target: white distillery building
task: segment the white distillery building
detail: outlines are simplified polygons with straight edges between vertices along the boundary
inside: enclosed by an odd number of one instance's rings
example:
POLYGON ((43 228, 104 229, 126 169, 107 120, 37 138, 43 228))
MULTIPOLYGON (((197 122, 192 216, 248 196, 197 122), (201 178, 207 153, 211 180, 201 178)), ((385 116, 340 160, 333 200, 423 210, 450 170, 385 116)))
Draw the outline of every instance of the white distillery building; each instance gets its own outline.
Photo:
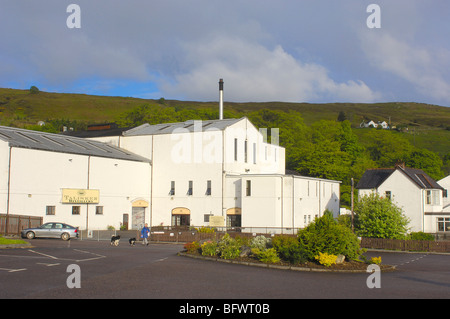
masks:
MULTIPOLYGON (((111 225, 117 229, 124 223, 131 229, 140 229, 144 223, 154 226, 198 226, 263 227, 275 233, 277 228, 301 228, 328 209, 337 216, 339 210, 340 182, 336 181, 285 174, 285 149, 274 143, 265 142, 265 131, 256 129, 250 121, 245 118, 149 125, 145 124, 129 130, 106 130, 85 132, 85 138, 5 127, 0 127, 0 167, 2 176, 0 187, 0 214, 22 215, 43 217, 43 222, 60 221, 89 230, 104 229, 111 225)), ((272 131, 272 142, 276 141, 276 130, 272 131)))
MULTIPOLYGON (((91 139, 122 148, 146 158, 151 161, 151 193, 149 202, 142 201, 141 207, 133 209, 131 220, 142 219, 154 226, 195 226, 262 227, 274 232, 280 228, 302 228, 327 209, 337 216, 339 211, 340 191, 340 182, 336 181, 285 174, 285 149, 276 144, 277 130, 272 130, 272 143, 265 142, 266 130, 257 130, 250 121, 245 118, 202 121, 191 121, 153 125, 145 124, 112 136, 106 131, 103 137, 99 131, 92 134, 91 139)), ((140 227, 132 221, 133 227, 140 227)))
POLYGON ((278 146, 278 129, 258 129, 245 117, 238 119, 223 119, 223 80, 219 82, 220 112, 219 120, 200 121, 192 120, 184 122, 153 125, 145 124, 128 130, 101 128, 85 132, 75 132, 71 135, 52 134, 0 126, 0 214, 36 216, 43 217, 44 222, 60 221, 88 230, 106 229, 109 225, 118 229, 122 224, 131 229, 140 229, 145 222, 152 226, 195 226, 262 227, 267 232, 278 232, 283 228, 302 228, 329 209, 336 217, 339 213, 340 193, 340 182, 330 180, 285 174, 285 148, 278 146), (271 137, 271 143, 266 143, 268 132, 271 137))

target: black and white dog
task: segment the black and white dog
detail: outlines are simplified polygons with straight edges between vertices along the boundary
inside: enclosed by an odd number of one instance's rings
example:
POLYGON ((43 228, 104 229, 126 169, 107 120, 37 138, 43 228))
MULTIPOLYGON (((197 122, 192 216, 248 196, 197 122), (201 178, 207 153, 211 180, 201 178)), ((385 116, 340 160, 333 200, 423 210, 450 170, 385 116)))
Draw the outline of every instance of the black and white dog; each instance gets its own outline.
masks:
POLYGON ((130 238, 129 240, 129 244, 132 246, 134 246, 136 241, 136 238, 130 238))
POLYGON ((120 239, 120 235, 114 236, 114 234, 111 238, 111 245, 118 246, 119 244, 120 239))

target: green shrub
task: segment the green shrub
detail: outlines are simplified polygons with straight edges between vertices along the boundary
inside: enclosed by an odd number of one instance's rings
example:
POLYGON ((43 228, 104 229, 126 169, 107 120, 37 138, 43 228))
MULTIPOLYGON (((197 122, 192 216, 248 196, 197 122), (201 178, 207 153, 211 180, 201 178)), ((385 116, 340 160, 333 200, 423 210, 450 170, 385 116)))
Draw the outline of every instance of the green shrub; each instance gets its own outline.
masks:
POLYGON ((220 258, 225 259, 234 259, 240 256, 241 248, 240 250, 241 245, 240 245, 239 241, 236 240, 230 237, 229 234, 225 234, 222 238, 218 243, 218 249, 220 258))
POLYGON ((276 249, 272 248, 261 250, 258 248, 254 248, 253 247, 252 252, 261 262, 268 263, 276 263, 280 261, 280 259, 277 254, 276 249))
POLYGON ((292 264, 302 263, 306 262, 306 259, 303 247, 299 243, 298 239, 293 237, 289 236, 278 235, 273 238, 272 241, 273 248, 276 250, 281 259, 288 262, 292 264))
POLYGON ((304 229, 299 230, 298 235, 298 240, 300 245, 303 246, 305 257, 312 262, 319 253, 326 253, 336 255, 342 254, 349 259, 357 259, 361 253, 359 241, 356 235, 347 227, 336 222, 330 214, 324 214, 324 216, 317 218, 304 229))
POLYGON ((435 239, 433 235, 432 234, 428 234, 423 232, 413 232, 409 234, 409 239, 412 240, 419 240, 430 241, 434 241, 435 239))
POLYGON ((208 242, 204 242, 201 246, 201 251, 203 256, 210 256, 212 257, 217 255, 218 253, 218 246, 217 242, 211 241, 206 241, 208 242))
POLYGON ((251 240, 250 248, 257 248, 261 250, 265 250, 271 243, 271 239, 266 237, 262 235, 255 237, 251 240))

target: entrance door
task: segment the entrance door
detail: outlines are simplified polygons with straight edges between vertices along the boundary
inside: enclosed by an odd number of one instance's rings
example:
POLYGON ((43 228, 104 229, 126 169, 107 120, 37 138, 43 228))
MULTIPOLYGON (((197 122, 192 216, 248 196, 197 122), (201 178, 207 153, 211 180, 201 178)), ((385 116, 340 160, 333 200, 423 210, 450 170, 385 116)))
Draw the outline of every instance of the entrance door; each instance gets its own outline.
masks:
POLYGON ((123 220, 122 225, 125 230, 128 230, 129 224, 129 214, 123 214, 123 220))
POLYGON ((133 230, 137 230, 142 229, 144 225, 145 215, 145 207, 132 207, 132 228, 133 230))

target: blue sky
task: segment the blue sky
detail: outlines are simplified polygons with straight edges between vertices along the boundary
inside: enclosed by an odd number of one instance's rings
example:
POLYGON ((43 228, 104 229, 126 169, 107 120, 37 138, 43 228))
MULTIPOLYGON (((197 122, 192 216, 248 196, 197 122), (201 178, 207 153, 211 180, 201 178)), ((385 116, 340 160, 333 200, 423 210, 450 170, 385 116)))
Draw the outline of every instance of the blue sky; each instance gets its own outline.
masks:
POLYGON ((225 100, 238 102, 279 101, 320 103, 325 102, 368 102, 410 101, 450 106, 450 0, 398 0, 394 1, 332 0, 279 0, 275 1, 253 0, 133 0, 129 1, 109 0, 39 0, 0 0, 0 87, 27 89, 33 84, 43 91, 151 98, 160 98, 199 101, 218 101, 218 79, 223 78, 225 82, 225 100), (80 28, 67 28, 67 18, 72 14, 66 10, 71 3, 80 7, 80 28), (366 10, 371 3, 380 7, 380 28, 368 28, 367 19, 372 13, 366 10))

